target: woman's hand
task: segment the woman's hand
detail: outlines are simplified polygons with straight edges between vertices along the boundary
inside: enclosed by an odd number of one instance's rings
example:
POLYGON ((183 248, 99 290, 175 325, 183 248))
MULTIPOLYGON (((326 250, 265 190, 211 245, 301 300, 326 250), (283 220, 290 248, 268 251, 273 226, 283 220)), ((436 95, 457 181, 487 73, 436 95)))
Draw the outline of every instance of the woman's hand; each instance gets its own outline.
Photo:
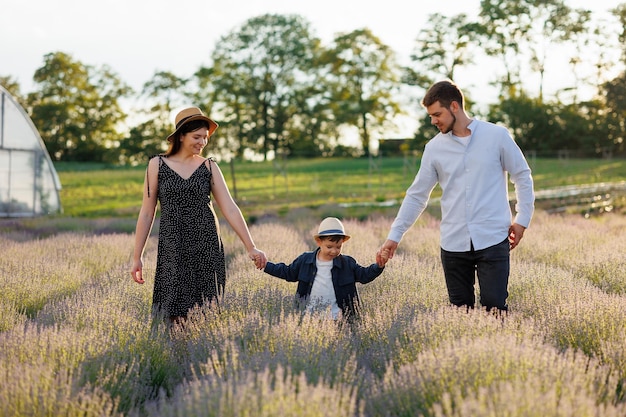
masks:
POLYGON ((249 258, 255 263, 255 267, 260 270, 264 269, 266 265, 267 261, 267 258, 264 252, 256 248, 254 248, 248 252, 249 258))
POLYGON ((133 279, 133 280, 139 284, 143 284, 145 282, 142 276, 142 269, 143 265, 141 260, 137 260, 139 261, 134 261, 130 272, 133 279))

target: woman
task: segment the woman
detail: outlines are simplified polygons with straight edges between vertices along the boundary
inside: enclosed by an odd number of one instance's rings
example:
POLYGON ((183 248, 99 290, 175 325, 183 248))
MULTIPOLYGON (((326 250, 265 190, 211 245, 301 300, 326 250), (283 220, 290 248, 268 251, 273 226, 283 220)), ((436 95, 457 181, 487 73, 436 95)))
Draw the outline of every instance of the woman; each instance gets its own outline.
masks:
POLYGON ((239 208, 232 198, 222 174, 215 160, 201 156, 202 151, 219 125, 203 114, 198 107, 190 107, 179 112, 175 119, 176 130, 168 137, 169 147, 167 153, 151 158, 147 169, 142 204, 136 227, 135 242, 131 275, 135 282, 143 285, 143 254, 154 220, 158 200, 161 211, 153 300, 153 313, 168 318, 174 322, 185 318, 190 310, 207 302, 218 302, 223 292, 226 279, 224 250, 219 231, 219 224, 212 205, 213 198, 227 221, 243 243, 256 268, 263 269, 267 261, 265 254, 255 246, 247 225, 239 208))

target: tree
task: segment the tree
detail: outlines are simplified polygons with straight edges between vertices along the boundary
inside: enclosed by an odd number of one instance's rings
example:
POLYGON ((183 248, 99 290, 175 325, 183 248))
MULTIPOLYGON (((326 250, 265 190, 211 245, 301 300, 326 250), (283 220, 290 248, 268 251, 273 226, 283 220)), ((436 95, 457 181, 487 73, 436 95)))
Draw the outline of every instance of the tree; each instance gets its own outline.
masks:
POLYGON ((516 97, 505 98, 495 105, 490 106, 489 120, 501 122, 508 128, 516 142, 525 151, 533 150, 542 155, 548 155, 562 149, 573 149, 577 147, 576 143, 568 139, 564 128, 559 122, 559 110, 554 106, 547 104, 536 98, 532 98, 521 92, 516 97))
MULTIPOLYGON (((435 82, 442 79, 454 79, 457 68, 472 64, 478 48, 479 31, 476 23, 469 21, 466 13, 448 17, 440 14, 431 14, 427 20, 427 26, 420 31, 416 39, 414 48, 410 57, 415 66, 403 68, 402 82, 410 86, 415 86, 426 90, 435 82)), ((409 146, 414 150, 422 151, 426 143, 437 133, 437 129, 431 125, 430 116, 424 112, 422 119, 409 146)), ((469 105, 468 96, 465 104, 469 105)))
POLYGON ((587 25, 590 20, 590 12, 586 10, 574 10, 565 5, 562 1, 555 1, 553 2, 542 2, 538 3, 541 7, 531 8, 531 20, 538 23, 537 31, 534 35, 528 34, 530 57, 530 68, 539 73, 539 91, 538 96, 539 100, 543 100, 544 77, 545 73, 547 60, 555 44, 568 42, 571 38, 587 32, 587 25))
POLYGON ((622 63, 626 64, 626 2, 620 4, 611 10, 612 14, 616 17, 621 25, 621 30, 618 34, 619 44, 621 47, 622 63))
POLYGON ((219 140, 218 148, 230 158, 241 158, 248 143, 253 143, 252 135, 255 125, 246 121, 254 117, 255 112, 249 109, 250 100, 248 96, 251 92, 248 87, 250 83, 248 70, 236 60, 231 59, 230 54, 236 53, 230 50, 221 52, 217 50, 212 54, 216 59, 212 67, 201 67, 194 75, 196 82, 201 88, 203 101, 212 103, 213 115, 221 126, 212 140, 219 140))
POLYGON ((416 68, 405 68, 404 82, 427 89, 436 79, 455 79, 455 70, 460 67, 472 64, 478 45, 478 33, 476 24, 469 21, 466 14, 460 14, 448 17, 437 13, 429 16, 427 26, 421 30, 415 42, 415 46, 410 57, 416 68))
MULTIPOLYGON (((213 68, 206 74, 211 74, 216 106, 221 103, 221 108, 214 110, 222 119, 228 134, 239 133, 235 137, 241 141, 235 151, 240 154, 242 149, 247 147, 267 158, 270 151, 279 152, 286 149, 290 141, 290 125, 301 111, 301 92, 310 89, 314 59, 319 40, 312 36, 309 23, 300 16, 267 14, 250 19, 239 28, 221 38, 212 55, 214 61, 213 68)), ((202 72, 196 74, 202 76, 202 72)))
POLYGON ((382 132, 385 127, 389 127, 393 118, 401 113, 400 105, 394 98, 400 84, 400 69, 396 62, 394 52, 369 30, 365 28, 345 34, 340 34, 335 37, 333 44, 326 53, 323 62, 328 66, 331 92, 331 106, 337 118, 337 123, 357 127, 365 156, 370 156, 371 131, 382 132))
POLYGON ((183 103, 187 81, 170 72, 162 71, 157 71, 149 81, 144 84, 141 95, 147 105, 146 107, 137 111, 145 118, 137 125, 132 127, 128 135, 121 143, 121 162, 133 165, 147 162, 149 157, 162 152, 166 150, 168 145, 166 141, 167 136, 173 131, 172 113, 175 108, 183 103))
POLYGON ((546 61, 553 44, 567 41, 572 34, 582 31, 589 14, 583 11, 574 11, 561 0, 481 0, 480 23, 481 33, 483 40, 482 45, 488 55, 499 58, 505 71, 500 81, 503 97, 512 97, 519 93, 522 88, 522 59, 529 58, 530 68, 539 73, 539 98, 543 100, 543 79, 546 61))
POLYGON ((142 122, 131 128, 126 138, 123 139, 120 148, 120 158, 119 162, 123 164, 136 165, 146 163, 150 157, 164 152, 167 148, 167 143, 165 138, 172 132, 154 119, 142 122))
POLYGON ((44 65, 36 71, 33 78, 39 89, 27 96, 32 120, 37 127, 53 160, 78 161, 102 161, 117 162, 116 150, 122 137, 117 128, 126 118, 117 100, 128 95, 132 92, 107 66, 95 68, 74 60, 70 55, 60 52, 44 55, 44 65))
MULTIPOLYGON (((573 104, 568 104, 561 107, 557 116, 560 125, 563 126, 564 134, 564 145, 559 149, 569 149, 574 154, 580 157, 590 157, 594 158, 601 157, 606 153, 611 153, 615 148, 610 138, 610 129, 611 121, 614 116, 606 111, 606 106, 601 100, 593 99, 573 104)), ((551 136, 548 140, 553 139, 551 136)))
POLYGON ((618 77, 606 83, 602 86, 605 92, 605 98, 607 110, 607 120, 606 127, 608 128, 607 141, 607 146, 619 153, 623 154, 626 150, 626 71, 621 73, 618 77))
POLYGON ((27 104, 24 98, 21 93, 21 89, 18 81, 14 77, 10 76, 0 76, 0 86, 4 87, 19 104, 25 109, 27 108, 27 104))

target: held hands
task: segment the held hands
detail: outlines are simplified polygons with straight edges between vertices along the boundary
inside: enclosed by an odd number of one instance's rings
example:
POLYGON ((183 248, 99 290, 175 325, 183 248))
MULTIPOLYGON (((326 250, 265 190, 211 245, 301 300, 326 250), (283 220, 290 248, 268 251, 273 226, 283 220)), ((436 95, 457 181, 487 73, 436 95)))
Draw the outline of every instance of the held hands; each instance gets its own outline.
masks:
POLYGON ((256 248, 254 248, 248 252, 249 258, 254 262, 256 269, 257 269, 261 270, 265 268, 267 262, 267 258, 264 252, 256 248))
POLYGON ((379 249, 376 256, 376 262, 381 269, 385 266, 389 259, 389 253, 390 253, 389 249, 379 249))
POLYGON ((392 259, 395 253, 398 243, 394 241, 390 240, 386 240, 384 244, 380 247, 376 254, 376 263, 381 267, 385 266, 389 259, 392 259))

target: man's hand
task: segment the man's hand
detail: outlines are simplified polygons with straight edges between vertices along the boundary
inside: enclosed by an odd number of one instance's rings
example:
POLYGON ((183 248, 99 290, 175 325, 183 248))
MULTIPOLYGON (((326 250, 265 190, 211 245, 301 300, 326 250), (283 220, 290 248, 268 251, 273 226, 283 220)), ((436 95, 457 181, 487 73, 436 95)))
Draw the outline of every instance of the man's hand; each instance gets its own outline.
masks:
POLYGON ((386 264, 389 259, 392 259, 398 246, 398 242, 393 241, 388 239, 378 250, 376 256, 376 260, 377 264, 382 265, 386 264))
POLYGON ((523 236, 524 232, 526 228, 516 223, 515 223, 510 226, 509 231, 508 240, 509 238, 510 248, 511 250, 515 248, 519 243, 523 236))

